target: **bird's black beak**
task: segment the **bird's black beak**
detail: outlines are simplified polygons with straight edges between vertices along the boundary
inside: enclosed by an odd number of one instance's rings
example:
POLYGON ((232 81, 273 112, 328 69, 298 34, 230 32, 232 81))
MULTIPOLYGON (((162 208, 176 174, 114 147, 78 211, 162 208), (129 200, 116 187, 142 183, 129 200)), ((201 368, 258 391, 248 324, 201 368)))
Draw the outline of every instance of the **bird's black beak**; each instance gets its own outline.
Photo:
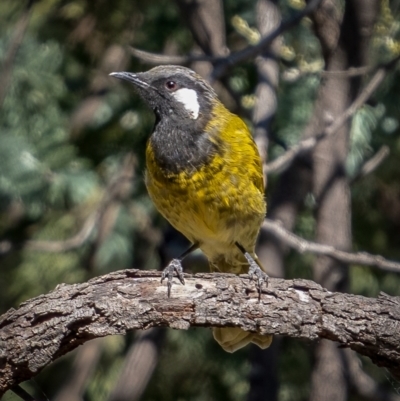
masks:
POLYGON ((128 72, 113 72, 108 75, 120 79, 125 80, 132 83, 138 87, 145 89, 148 89, 152 87, 142 79, 141 80, 140 74, 136 74, 128 72))

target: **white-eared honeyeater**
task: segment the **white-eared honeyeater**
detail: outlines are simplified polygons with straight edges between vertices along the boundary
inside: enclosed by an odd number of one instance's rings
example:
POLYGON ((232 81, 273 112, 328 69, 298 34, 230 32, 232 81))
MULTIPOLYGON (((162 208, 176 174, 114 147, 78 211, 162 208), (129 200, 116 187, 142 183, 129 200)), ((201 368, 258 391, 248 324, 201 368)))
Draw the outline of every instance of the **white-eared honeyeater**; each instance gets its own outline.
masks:
MULTIPOLYGON (((150 196, 159 211, 173 226, 187 237, 192 245, 180 258, 172 260, 163 273, 162 280, 167 278, 169 297, 174 271, 184 285, 181 261, 191 251, 200 248, 209 260, 211 271, 236 273, 247 273, 256 280, 259 290, 268 277, 261 269, 255 253, 256 239, 266 211, 261 160, 257 148, 245 123, 237 116, 229 112, 219 100, 213 88, 200 76, 188 68, 177 66, 158 66, 144 73, 114 72, 112 76, 131 82, 139 94, 153 110, 156 118, 153 132, 148 141, 146 151, 146 185, 150 196)), ((272 337, 243 331, 239 328, 213 328, 213 335, 226 351, 233 352, 251 342, 263 348, 270 346, 272 337)))

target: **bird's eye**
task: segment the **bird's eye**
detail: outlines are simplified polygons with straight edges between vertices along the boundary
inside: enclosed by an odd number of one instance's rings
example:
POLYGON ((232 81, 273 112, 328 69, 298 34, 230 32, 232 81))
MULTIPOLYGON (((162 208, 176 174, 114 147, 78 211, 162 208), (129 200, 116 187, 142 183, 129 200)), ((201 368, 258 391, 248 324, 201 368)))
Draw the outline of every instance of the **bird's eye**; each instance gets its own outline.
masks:
POLYGON ((166 88, 171 91, 175 90, 177 87, 177 85, 175 81, 170 80, 165 83, 166 88))

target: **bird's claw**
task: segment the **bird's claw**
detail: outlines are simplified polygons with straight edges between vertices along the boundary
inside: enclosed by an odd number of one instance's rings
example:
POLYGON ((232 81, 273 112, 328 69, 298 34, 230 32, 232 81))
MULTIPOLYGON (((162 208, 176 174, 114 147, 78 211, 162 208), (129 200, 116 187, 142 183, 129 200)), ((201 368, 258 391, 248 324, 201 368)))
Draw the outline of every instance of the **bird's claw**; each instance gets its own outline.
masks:
POLYGON ((263 283, 265 283, 267 288, 268 284, 269 276, 263 271, 251 255, 247 252, 246 251, 244 255, 249 264, 249 269, 248 273, 250 277, 250 279, 256 282, 256 285, 258 290, 259 296, 259 300, 261 299, 261 295, 263 283))
POLYGON ((162 273, 161 280, 161 284, 165 278, 166 280, 167 278, 167 290, 168 298, 170 297, 171 293, 171 289, 173 280, 174 272, 176 272, 178 278, 182 284, 183 285, 185 285, 185 281, 183 275, 183 270, 181 262, 181 260, 177 259, 173 259, 163 271, 162 273))

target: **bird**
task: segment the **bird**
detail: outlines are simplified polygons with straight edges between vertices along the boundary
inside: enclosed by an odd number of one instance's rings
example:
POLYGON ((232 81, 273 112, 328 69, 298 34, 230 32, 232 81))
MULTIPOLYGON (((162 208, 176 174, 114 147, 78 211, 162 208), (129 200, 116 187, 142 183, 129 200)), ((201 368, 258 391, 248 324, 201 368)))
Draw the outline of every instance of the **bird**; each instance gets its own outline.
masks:
MULTIPOLYGON (((188 254, 199 248, 208 259, 211 271, 249 275, 255 281, 261 297, 261 287, 268 284, 268 278, 255 253, 256 240, 266 213, 262 164, 257 147, 248 128, 242 119, 228 110, 219 99, 211 85, 199 75, 189 68, 173 65, 161 65, 144 72, 112 72, 111 76, 131 83, 139 95, 155 114, 154 129, 147 142, 145 182, 149 195, 159 212, 190 241, 191 247, 178 258, 173 259, 163 271, 161 281, 167 279, 167 293, 170 298, 173 277, 176 272, 181 284, 185 284, 181 261, 188 254)), ((237 327, 213 327, 213 336, 226 352, 234 352, 252 342, 264 350, 271 344, 272 336, 244 331, 237 327)))

